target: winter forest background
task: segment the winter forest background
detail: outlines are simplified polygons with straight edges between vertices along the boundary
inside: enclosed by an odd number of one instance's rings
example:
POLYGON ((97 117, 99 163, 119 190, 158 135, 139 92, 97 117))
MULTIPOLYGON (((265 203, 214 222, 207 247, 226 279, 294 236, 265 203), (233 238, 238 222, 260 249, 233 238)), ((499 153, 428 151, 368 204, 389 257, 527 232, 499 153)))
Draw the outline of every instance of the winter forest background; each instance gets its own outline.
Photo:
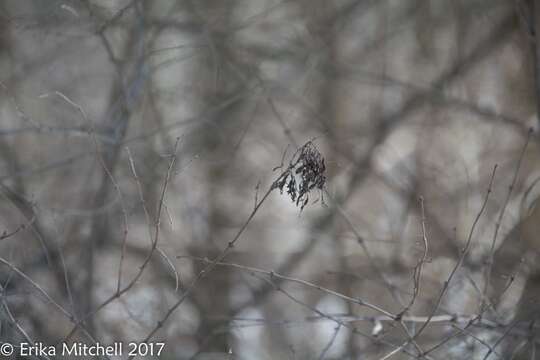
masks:
POLYGON ((540 103, 536 31, 540 26, 540 0, 129 0, 29 1, 3 0, 0 9, 0 342, 23 343, 165 342, 162 359, 368 359, 539 359, 540 272, 538 266, 540 215, 534 215, 540 169, 537 110, 540 103), (526 233, 519 226, 528 217, 526 233))

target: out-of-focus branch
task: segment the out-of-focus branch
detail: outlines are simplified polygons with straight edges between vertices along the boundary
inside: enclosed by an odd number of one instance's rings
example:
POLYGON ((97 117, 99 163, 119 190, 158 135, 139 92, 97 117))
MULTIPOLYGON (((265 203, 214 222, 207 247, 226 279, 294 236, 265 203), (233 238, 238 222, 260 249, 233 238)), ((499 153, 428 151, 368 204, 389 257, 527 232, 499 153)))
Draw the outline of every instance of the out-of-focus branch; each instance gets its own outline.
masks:
POLYGON ((538 34, 540 33, 540 0, 533 0, 533 7, 532 11, 533 15, 533 24, 532 24, 534 31, 534 46, 533 48, 534 58, 535 75, 536 91, 537 120, 537 121, 540 126, 540 42, 538 34))

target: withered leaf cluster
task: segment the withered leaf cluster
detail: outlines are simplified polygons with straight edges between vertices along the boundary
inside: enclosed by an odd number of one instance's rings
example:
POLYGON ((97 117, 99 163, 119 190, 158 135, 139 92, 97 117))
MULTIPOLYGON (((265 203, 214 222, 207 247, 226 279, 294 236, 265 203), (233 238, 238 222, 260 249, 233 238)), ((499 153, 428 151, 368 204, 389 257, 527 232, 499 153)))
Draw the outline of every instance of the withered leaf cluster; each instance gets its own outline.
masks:
POLYGON ((308 141, 294 154, 286 170, 276 182, 276 186, 280 191, 282 195, 285 189, 293 202, 302 209, 309 203, 309 195, 312 190, 317 189, 324 204, 323 189, 326 182, 325 170, 326 170, 324 158, 323 157, 312 141, 308 141))

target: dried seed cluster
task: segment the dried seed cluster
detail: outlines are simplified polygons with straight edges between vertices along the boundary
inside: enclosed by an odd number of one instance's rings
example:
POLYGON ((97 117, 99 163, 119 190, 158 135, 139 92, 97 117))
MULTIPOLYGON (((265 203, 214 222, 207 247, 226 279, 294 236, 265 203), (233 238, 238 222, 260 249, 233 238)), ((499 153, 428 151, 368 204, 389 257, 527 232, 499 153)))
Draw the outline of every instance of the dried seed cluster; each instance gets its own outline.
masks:
POLYGON ((326 170, 324 159, 312 141, 309 141, 300 148, 293 156, 289 164, 287 169, 276 182, 276 186, 283 195, 284 188, 294 203, 302 209, 308 204, 310 192, 314 189, 318 189, 320 198, 324 204, 323 189, 326 182, 325 170, 326 170))

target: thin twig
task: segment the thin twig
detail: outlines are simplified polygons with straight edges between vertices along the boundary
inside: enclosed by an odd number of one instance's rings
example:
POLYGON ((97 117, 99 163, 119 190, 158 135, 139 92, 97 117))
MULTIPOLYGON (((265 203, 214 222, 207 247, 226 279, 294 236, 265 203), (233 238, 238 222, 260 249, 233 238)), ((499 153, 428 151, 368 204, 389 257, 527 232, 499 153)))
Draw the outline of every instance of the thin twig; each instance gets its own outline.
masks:
MULTIPOLYGON (((492 191, 492 187, 496 171, 498 166, 495 165, 491 176, 489 182, 488 188, 485 195, 483 203, 472 225, 467 239, 464 247, 462 248, 460 256, 457 262, 451 272, 449 276, 445 282, 442 290, 436 301, 436 306, 434 306, 430 315, 433 316, 438 309, 441 302, 449 287, 450 283, 457 271, 462 265, 465 258, 469 250, 472 243, 474 232, 479 221, 484 212, 491 193, 492 191)), ((422 326, 416 334, 415 337, 416 337, 426 328, 429 323, 429 318, 422 326)))
POLYGON ((497 239, 504 215, 516 184, 520 169, 524 158, 525 152, 528 146, 533 131, 530 128, 525 142, 520 153, 517 165, 513 175, 513 177, 508 189, 507 195, 505 199, 497 220, 493 237, 489 253, 485 275, 485 280, 482 299, 480 306, 480 313, 482 313, 485 309, 488 290, 491 282, 491 276, 497 239))
MULTIPOLYGON (((135 276, 126 286, 119 291, 117 291, 99 305, 97 308, 83 316, 77 323, 77 325, 90 317, 95 315, 112 302, 120 297, 127 292, 130 291, 135 284, 141 277, 144 272, 157 248, 160 232, 160 219, 162 214, 164 198, 166 194, 176 157, 176 153, 178 144, 178 138, 177 140, 173 154, 171 157, 164 182, 161 190, 156 217, 154 224, 154 234, 151 248, 135 276)), ((66 337, 64 340, 69 339, 77 328, 75 326, 66 337)))

